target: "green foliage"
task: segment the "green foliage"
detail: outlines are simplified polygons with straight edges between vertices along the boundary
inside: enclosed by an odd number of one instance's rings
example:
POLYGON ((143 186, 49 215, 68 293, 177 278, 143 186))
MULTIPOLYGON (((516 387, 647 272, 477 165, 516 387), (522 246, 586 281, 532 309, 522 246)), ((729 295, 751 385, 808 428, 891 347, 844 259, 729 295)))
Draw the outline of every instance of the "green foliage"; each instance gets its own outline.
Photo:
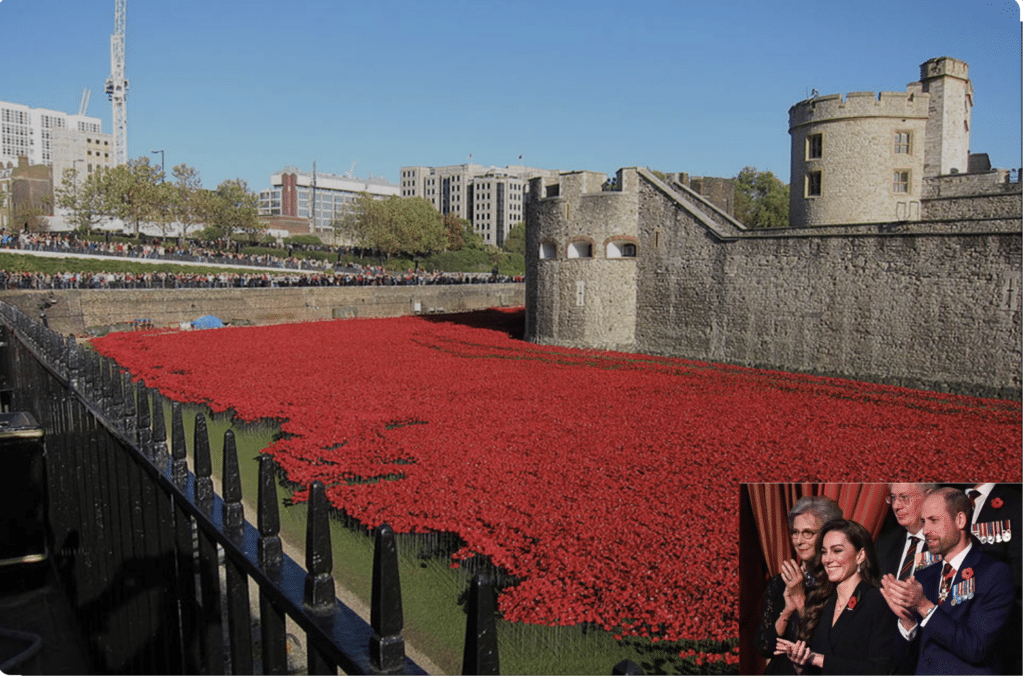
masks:
POLYGON ((470 226, 469 222, 459 217, 455 213, 450 213, 443 216, 443 220, 447 238, 447 250, 451 251, 455 251, 463 249, 465 241, 465 232, 470 226))
POLYGON ((138 274, 163 272, 177 274, 181 273, 188 274, 252 273, 253 269, 220 267, 186 264, 151 263, 144 260, 138 262, 112 259, 61 257, 40 257, 29 255, 0 252, 0 270, 14 272, 38 273, 51 275, 64 272, 87 273, 123 273, 138 274))
POLYGON ((443 250, 447 242, 447 235, 442 217, 427 199, 420 197, 401 198, 395 195, 379 201, 364 193, 355 202, 354 210, 341 222, 341 230, 359 246, 377 250, 388 256, 398 253, 423 254, 443 250))
POLYGON ((526 239, 525 222, 517 222, 509 231, 506 235, 503 247, 504 251, 510 253, 517 253, 525 256, 526 239))
POLYGON ((139 234, 139 222, 153 218, 157 210, 157 205, 164 195, 158 197, 157 184, 162 176, 159 169, 151 165, 146 155, 136 159, 130 160, 125 164, 106 169, 91 176, 88 181, 96 183, 96 190, 101 197, 103 213, 132 225, 133 232, 139 234))
POLYGON ((735 186, 735 202, 734 215, 737 220, 751 228, 762 228, 783 227, 789 225, 789 188, 770 171, 759 172, 756 168, 747 166, 734 178, 735 186))
POLYGON ((257 218, 257 196, 249 190, 246 182, 242 179, 224 180, 210 198, 206 211, 209 223, 219 228, 227 239, 238 233, 245 234, 251 242, 262 228, 257 218))
POLYGON ((298 234, 284 238, 283 241, 286 245, 323 245, 323 241, 317 236, 313 234, 298 234))
POLYGON ((463 234, 463 244, 462 249, 475 250, 483 251, 484 247, 483 237, 475 231, 473 227, 469 222, 465 222, 465 226, 463 234))
POLYGON ((103 205, 102 196, 98 190, 96 181, 82 180, 76 168, 67 168, 64 173, 61 183, 55 190, 55 196, 58 206, 72 211, 72 221, 75 226, 75 230, 82 233, 88 232, 99 220, 103 213, 103 205))

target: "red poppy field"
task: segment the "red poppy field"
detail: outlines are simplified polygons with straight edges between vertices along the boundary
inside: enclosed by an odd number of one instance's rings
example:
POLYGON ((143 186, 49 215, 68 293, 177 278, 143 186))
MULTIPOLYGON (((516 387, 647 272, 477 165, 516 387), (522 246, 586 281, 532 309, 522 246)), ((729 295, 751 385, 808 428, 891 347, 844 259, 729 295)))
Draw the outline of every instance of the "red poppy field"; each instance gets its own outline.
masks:
POLYGON ((398 532, 451 531, 465 542, 452 564, 479 553, 522 581, 502 593, 499 604, 506 620, 566 626, 591 621, 612 632, 661 640, 736 638, 738 484, 742 482, 923 480, 948 478, 969 467, 975 479, 1021 481, 1021 405, 1016 402, 970 398, 841 380, 657 357, 539 346, 515 339, 522 310, 492 310, 456 316, 353 320, 184 332, 120 332, 94 341, 95 348, 168 397, 234 412, 241 420, 278 419, 286 436, 268 449, 295 484, 323 480, 331 503, 370 528, 386 521, 398 532))

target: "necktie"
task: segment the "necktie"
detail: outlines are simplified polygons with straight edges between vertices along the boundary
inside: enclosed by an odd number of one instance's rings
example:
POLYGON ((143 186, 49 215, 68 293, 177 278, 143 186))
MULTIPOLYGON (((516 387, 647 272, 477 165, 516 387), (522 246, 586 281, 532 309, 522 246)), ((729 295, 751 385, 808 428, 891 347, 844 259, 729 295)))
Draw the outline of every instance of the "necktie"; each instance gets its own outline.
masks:
POLYGON ((956 571, 952 567, 950 563, 944 562, 943 566, 942 577, 939 593, 939 603, 941 604, 948 595, 951 587, 951 583, 956 571))
POLYGON ((916 550, 917 543, 921 540, 916 536, 911 536, 909 545, 903 559, 902 566, 898 576, 898 580, 905 580, 914 569, 916 550))

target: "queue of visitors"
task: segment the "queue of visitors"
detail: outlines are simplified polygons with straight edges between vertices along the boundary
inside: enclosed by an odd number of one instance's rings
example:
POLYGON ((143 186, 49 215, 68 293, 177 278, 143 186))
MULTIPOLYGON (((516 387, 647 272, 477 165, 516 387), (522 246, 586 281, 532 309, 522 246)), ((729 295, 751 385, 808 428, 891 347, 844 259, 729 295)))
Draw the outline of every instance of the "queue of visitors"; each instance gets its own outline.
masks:
POLYGON ((168 245, 157 241, 135 244, 82 240, 66 234, 10 234, 0 231, 0 248, 33 251, 45 251, 71 255, 97 255, 151 259, 186 264, 202 263, 227 265, 282 268, 288 272, 216 273, 90 273, 74 272, 46 273, 0 271, 0 289, 129 289, 176 288, 253 288, 335 286, 453 285, 521 282, 523 277, 492 274, 430 272, 411 269, 401 274, 387 272, 383 267, 362 265, 349 261, 340 266, 342 255, 353 253, 351 248, 338 248, 338 262, 333 263, 314 258, 294 256, 283 258, 270 255, 250 255, 223 251, 200 245, 168 245))
MULTIPOLYGON (((229 251, 192 242, 184 245, 168 243, 155 239, 149 243, 141 241, 137 244, 79 239, 70 234, 53 233, 31 234, 10 234, 0 231, 0 248, 54 252, 69 255, 100 255, 193 263, 206 263, 266 267, 305 270, 323 270, 332 266, 332 262, 321 259, 297 256, 302 250, 292 250, 292 256, 283 258, 267 254, 249 254, 229 251)), ((349 249, 341 247, 338 252, 339 257, 349 249)))
POLYGON ((374 271, 355 270, 342 273, 300 273, 288 274, 260 273, 242 274, 234 273, 212 274, 174 273, 159 272, 142 274, 120 273, 82 273, 64 272, 56 274, 0 271, 0 289, 139 289, 162 288, 274 288, 278 287, 445 285, 502 283, 521 282, 523 277, 485 274, 408 272, 400 275, 374 271))

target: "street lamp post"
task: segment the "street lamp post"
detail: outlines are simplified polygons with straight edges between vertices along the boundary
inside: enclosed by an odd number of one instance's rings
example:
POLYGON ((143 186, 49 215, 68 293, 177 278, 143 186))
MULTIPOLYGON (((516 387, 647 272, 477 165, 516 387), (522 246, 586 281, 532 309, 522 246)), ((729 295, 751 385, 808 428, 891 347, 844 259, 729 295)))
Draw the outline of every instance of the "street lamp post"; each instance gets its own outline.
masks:
POLYGON ((79 217, 81 210, 79 191, 79 184, 78 173, 76 165, 79 162, 85 162, 85 159, 76 159, 72 161, 74 177, 75 201, 74 203, 75 207, 75 214, 76 218, 79 217))
POLYGON ((150 153, 154 154, 159 153, 161 156, 161 182, 163 183, 165 180, 165 175, 164 154, 164 150, 155 150, 150 153))

